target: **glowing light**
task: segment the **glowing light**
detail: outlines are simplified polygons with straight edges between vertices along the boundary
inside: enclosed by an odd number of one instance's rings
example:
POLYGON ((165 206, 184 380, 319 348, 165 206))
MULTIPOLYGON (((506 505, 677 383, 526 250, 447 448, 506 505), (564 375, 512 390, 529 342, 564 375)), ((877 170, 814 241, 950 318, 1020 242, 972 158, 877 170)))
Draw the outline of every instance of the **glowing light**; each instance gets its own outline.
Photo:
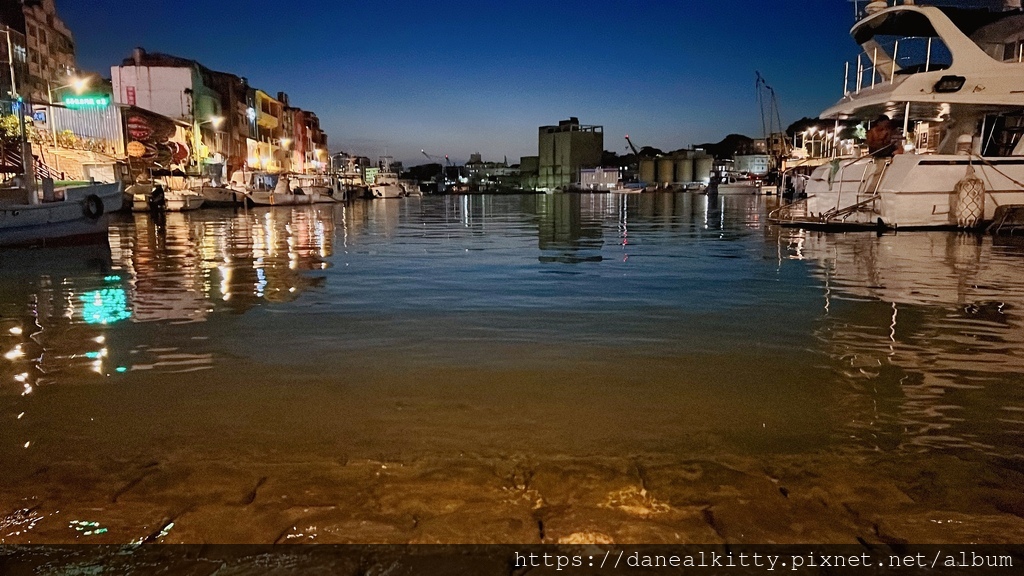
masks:
POLYGON ((24 332, 23 331, 21 327, 13 327, 8 331, 13 335, 20 335, 24 332))
POLYGON ((4 357, 9 360, 13 361, 24 356, 24 353, 20 344, 5 354, 4 357))
POLYGON ((127 306, 127 296, 123 288, 108 288, 83 294, 80 298, 84 305, 83 310, 84 321, 88 324, 112 324, 130 318, 131 314, 127 306))
POLYGON ((127 372, 128 368, 123 366, 120 366, 116 368, 116 372, 119 373, 123 373, 127 372))
POLYGON ((99 336, 94 339, 94 341, 97 343, 101 344, 105 343, 105 336, 99 336))
POLYGON ((105 283, 106 282, 117 282, 121 281, 121 277, 117 275, 109 275, 104 278, 105 283))
POLYGON ((74 97, 66 97, 63 101, 64 106, 70 109, 103 109, 108 107, 111 101, 110 97, 104 96, 78 96, 74 97))

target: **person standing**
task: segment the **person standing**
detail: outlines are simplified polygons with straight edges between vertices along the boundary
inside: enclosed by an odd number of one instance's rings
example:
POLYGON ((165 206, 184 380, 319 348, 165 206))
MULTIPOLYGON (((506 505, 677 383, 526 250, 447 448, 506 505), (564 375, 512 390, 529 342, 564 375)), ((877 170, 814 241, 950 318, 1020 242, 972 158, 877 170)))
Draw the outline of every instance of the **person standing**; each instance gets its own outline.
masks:
POLYGON ((892 121, 888 116, 882 115, 876 121, 867 133, 866 137, 869 154, 877 158, 891 157, 896 153, 898 145, 896 138, 896 129, 892 121))

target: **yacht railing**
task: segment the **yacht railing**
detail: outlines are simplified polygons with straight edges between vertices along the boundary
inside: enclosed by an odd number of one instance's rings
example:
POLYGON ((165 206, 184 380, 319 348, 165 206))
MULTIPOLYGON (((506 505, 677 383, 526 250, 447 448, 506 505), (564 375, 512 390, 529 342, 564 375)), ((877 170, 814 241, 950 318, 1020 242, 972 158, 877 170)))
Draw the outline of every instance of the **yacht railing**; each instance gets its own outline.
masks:
POLYGON ((901 37, 891 41, 879 42, 869 50, 864 50, 853 60, 845 62, 844 87, 844 95, 858 94, 865 90, 886 84, 894 84, 899 75, 934 71, 948 68, 953 58, 942 39, 931 37, 901 37))
POLYGON ((768 216, 769 222, 778 224, 784 223, 807 222, 811 220, 811 216, 808 210, 808 199, 814 196, 809 196, 804 198, 794 200, 791 204, 786 204, 770 212, 768 216))

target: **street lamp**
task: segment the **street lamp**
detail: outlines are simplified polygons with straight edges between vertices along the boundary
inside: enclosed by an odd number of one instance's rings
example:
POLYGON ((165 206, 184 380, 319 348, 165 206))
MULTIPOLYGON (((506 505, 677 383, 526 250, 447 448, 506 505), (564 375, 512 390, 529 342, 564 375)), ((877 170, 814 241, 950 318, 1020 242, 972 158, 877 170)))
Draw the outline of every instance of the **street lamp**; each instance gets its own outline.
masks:
POLYGON ((73 88, 76 94, 81 94, 89 84, 90 78, 75 78, 70 83, 53 88, 47 79, 48 100, 47 123, 50 125, 54 148, 54 152, 53 156, 54 162, 54 169, 60 173, 59 155, 55 151, 59 147, 57 138, 56 121, 54 116, 53 101, 53 92, 56 90, 61 90, 65 88, 73 88))
POLYGON ((53 92, 59 90, 66 88, 73 88, 76 94, 81 94, 90 82, 89 78, 76 78, 70 83, 56 87, 52 87, 49 80, 47 81, 48 99, 48 121, 51 127, 51 131, 54 139, 54 143, 56 146, 56 128, 53 116, 53 105, 54 103, 53 92))

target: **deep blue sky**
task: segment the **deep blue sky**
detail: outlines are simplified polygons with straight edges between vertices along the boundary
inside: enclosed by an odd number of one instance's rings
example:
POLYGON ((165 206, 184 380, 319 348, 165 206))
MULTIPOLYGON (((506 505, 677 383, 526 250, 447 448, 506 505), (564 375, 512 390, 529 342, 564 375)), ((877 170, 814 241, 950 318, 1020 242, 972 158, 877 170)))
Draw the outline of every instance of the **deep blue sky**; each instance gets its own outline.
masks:
POLYGON ((844 60, 855 57, 857 48, 847 33, 853 22, 853 7, 847 0, 593 0, 568 2, 522 0, 514 2, 344 1, 271 2, 231 0, 192 2, 137 0, 57 0, 59 12, 75 35, 80 68, 108 73, 110 66, 127 57, 135 46, 196 59, 211 68, 246 76, 251 84, 271 93, 288 92, 293 105, 316 111, 329 135, 331 148, 375 157, 387 151, 401 161, 421 163, 420 149, 463 162, 476 150, 492 161, 537 153, 537 127, 573 116, 605 127, 605 148, 623 153, 627 132, 637 144, 674 150, 698 142, 717 141, 733 131, 759 137, 762 126, 755 93, 755 71, 760 71, 779 95, 784 124, 819 112, 841 96, 844 60))

